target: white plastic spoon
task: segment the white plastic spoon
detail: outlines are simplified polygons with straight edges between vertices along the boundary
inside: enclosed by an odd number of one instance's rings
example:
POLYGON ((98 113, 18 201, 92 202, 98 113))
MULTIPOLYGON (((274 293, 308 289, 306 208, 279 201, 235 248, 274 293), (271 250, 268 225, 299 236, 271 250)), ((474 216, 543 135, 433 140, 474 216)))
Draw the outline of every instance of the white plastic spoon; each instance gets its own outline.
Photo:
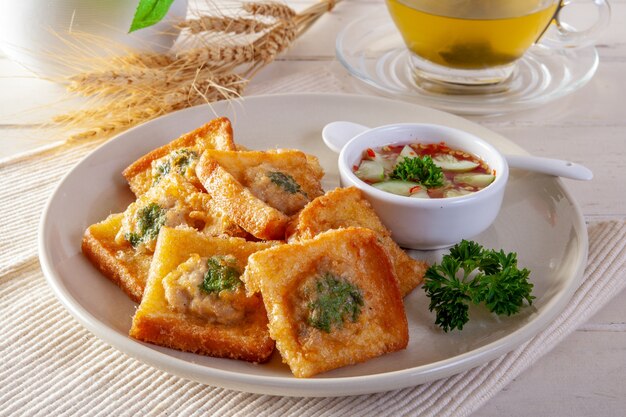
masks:
MULTIPOLYGON (((592 171, 586 167, 569 161, 557 159, 524 155, 503 155, 510 167, 566 178, 577 180, 590 180, 594 177, 592 171)), ((328 124, 323 128, 322 135, 324 143, 332 150, 339 153, 344 146, 353 138, 359 134, 371 128, 356 123, 344 121, 336 121, 328 124)))

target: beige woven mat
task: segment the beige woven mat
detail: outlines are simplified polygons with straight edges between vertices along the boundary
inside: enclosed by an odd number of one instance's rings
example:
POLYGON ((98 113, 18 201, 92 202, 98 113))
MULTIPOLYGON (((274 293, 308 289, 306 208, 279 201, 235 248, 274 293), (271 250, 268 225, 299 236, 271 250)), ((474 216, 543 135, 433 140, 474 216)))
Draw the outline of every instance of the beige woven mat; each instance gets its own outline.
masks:
POLYGON ((0 260, 0 415, 84 416, 99 415, 115 416, 154 415, 286 416, 358 415, 387 416, 411 415, 430 416, 463 416, 471 414, 524 370, 590 317, 626 286, 626 224, 615 222, 596 223, 589 226, 590 252, 585 278, 565 311, 548 328, 514 351, 484 365, 455 376, 419 386, 380 394, 340 398, 292 398, 255 395, 207 386, 182 379, 152 368, 124 355, 101 341, 80 326, 61 305, 45 282, 38 262, 36 245, 38 221, 45 202, 62 176, 95 145, 85 144, 70 149, 11 160, 0 165, 0 260))

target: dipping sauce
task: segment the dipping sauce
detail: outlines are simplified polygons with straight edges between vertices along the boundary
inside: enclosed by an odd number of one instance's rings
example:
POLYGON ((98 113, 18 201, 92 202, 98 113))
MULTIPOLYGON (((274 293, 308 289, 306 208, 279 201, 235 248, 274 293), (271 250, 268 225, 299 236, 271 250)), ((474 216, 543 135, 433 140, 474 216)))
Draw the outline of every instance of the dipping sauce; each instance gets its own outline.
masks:
POLYGON ((448 147, 445 142, 429 144, 413 143, 406 145, 389 145, 374 149, 369 148, 364 151, 361 161, 352 168, 358 178, 377 188, 394 194, 416 198, 441 198, 458 197, 479 191, 493 182, 495 178, 495 172, 483 161, 477 157, 465 151, 448 147))

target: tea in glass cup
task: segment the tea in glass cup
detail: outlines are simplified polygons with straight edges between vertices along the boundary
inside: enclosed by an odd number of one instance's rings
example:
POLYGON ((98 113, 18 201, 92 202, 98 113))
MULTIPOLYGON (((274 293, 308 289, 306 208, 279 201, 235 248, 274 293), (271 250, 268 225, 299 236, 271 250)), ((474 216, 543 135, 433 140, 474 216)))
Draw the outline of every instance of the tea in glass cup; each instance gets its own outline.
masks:
POLYGON ((572 46, 590 38, 608 18, 609 8, 605 0, 594 0, 600 12, 595 25, 589 30, 582 32, 573 32, 558 22, 558 13, 564 4, 557 0, 386 0, 389 11, 411 54, 411 62, 417 80, 466 86, 480 86, 500 84, 510 78, 515 68, 515 64, 533 44, 537 42, 552 22, 556 21, 562 39, 556 42, 562 46, 572 46))

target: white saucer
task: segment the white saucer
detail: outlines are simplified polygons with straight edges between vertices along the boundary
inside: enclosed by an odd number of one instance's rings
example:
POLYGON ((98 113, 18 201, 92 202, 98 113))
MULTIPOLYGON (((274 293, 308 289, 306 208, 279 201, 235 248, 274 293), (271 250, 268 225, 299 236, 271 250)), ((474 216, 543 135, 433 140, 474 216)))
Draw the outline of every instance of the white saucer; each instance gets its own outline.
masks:
POLYGON ((336 42, 336 50, 337 58, 350 73, 371 87, 392 97, 462 114, 474 115, 497 114, 511 112, 539 106, 571 93, 583 86, 593 77, 599 62, 598 55, 593 45, 581 48, 555 50, 538 45, 532 47, 520 61, 506 91, 487 94, 472 94, 464 93, 452 94, 427 90, 416 84, 409 63, 410 54, 395 26, 386 13, 357 20, 349 24, 338 36, 336 42))

